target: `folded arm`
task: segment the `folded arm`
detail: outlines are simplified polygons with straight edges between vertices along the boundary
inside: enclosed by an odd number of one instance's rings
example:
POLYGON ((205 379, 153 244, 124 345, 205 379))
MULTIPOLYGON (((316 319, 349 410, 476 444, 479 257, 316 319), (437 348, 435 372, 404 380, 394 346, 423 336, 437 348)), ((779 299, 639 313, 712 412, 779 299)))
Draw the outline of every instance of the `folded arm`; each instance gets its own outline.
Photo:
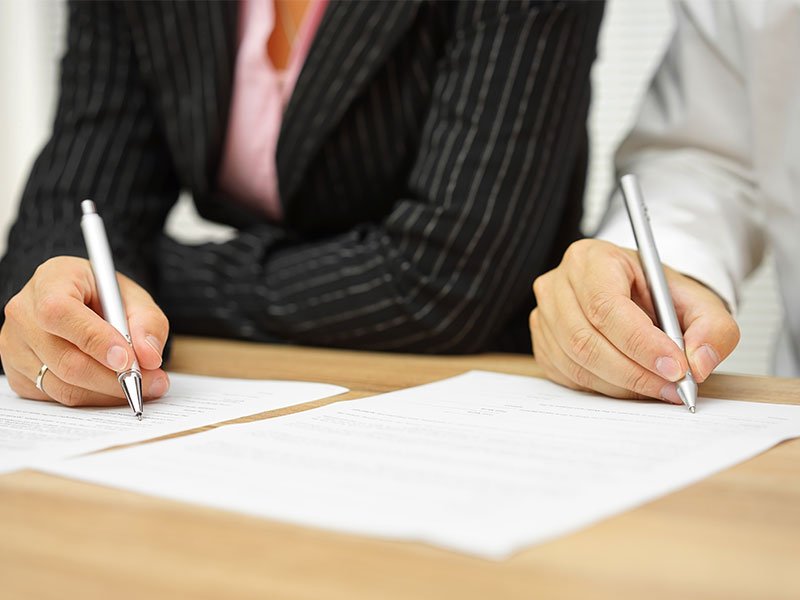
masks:
MULTIPOLYGON (((563 165, 574 165, 582 144, 589 93, 588 78, 602 6, 541 3, 539 7, 490 16, 455 34, 445 49, 417 154, 406 183, 407 195, 393 200, 393 208, 385 218, 324 239, 290 240, 267 226, 254 226, 226 244, 188 247, 167 240, 159 295, 176 330, 258 339, 280 339, 333 346, 426 352, 466 352, 479 350, 506 325, 511 315, 530 305, 530 280, 548 264, 559 224, 578 207, 566 203, 573 173, 563 165), (489 62, 476 71, 470 57, 475 51, 489 62)), ((503 5, 487 3, 491 10, 503 5)))

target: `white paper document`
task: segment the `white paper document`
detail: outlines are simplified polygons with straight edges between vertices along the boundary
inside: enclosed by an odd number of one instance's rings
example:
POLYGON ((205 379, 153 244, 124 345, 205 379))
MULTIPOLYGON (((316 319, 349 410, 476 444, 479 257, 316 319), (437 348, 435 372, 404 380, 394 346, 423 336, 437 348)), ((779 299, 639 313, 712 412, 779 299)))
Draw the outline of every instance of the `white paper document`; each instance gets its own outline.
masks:
POLYGON ((84 457, 47 467, 53 473, 150 494, 289 522, 364 535, 425 542, 490 558, 502 558, 521 548, 560 535, 660 496, 761 452, 783 440, 800 435, 800 406, 794 406, 701 399, 696 414, 666 403, 615 400, 571 391, 539 379, 472 371, 448 380, 370 398, 335 403, 310 411, 242 425, 233 425, 178 439, 84 457))
POLYGON ((348 390, 339 386, 302 382, 227 379, 170 373, 171 386, 167 395, 159 400, 145 403, 143 421, 137 421, 128 405, 111 408, 70 408, 55 403, 21 399, 11 390, 5 377, 0 377, 0 473, 31 466, 43 460, 80 454, 114 446, 139 441, 339 394, 348 390))

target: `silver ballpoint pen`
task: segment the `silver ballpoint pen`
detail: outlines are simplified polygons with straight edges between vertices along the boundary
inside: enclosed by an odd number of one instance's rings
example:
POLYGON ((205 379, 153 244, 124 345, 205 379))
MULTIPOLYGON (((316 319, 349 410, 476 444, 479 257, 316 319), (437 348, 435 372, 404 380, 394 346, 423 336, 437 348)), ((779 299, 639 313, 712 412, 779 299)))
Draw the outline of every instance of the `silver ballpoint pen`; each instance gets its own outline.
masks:
POLYGON ((95 204, 90 200, 83 200, 81 204, 82 213, 81 226, 97 288, 99 293, 104 319, 124 336, 134 356, 133 364, 130 369, 116 373, 126 398, 136 417, 141 421, 143 412, 142 385, 142 377, 133 349, 126 315, 117 279, 111 251, 103 222, 96 210, 95 204))
MULTIPOLYGON (((670 294, 665 275, 655 243, 641 189, 637 177, 631 173, 622 177, 620 181, 624 200, 636 242, 639 255, 660 327, 684 353, 685 345, 681 328, 675 310, 674 304, 670 294)), ((693 414, 695 410, 698 388, 690 370, 687 370, 685 377, 677 382, 677 392, 679 397, 693 414)))

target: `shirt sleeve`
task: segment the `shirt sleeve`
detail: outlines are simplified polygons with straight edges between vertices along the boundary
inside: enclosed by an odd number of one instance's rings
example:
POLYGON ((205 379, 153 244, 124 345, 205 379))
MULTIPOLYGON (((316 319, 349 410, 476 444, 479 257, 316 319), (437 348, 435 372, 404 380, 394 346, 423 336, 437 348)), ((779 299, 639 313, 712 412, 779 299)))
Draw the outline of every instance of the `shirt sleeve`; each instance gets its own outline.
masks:
MULTIPOLYGON (((677 7, 677 28, 662 63, 654 76, 634 128, 618 150, 616 164, 618 176, 634 172, 640 179, 660 257, 665 264, 700 281, 717 293, 735 311, 743 279, 761 262, 765 247, 763 200, 756 180, 753 143, 753 120, 748 101, 748 84, 744 67, 746 45, 740 36, 741 28, 734 3, 681 2, 677 7)), ((626 247, 636 248, 619 190, 612 195, 608 211, 596 236, 626 247)))

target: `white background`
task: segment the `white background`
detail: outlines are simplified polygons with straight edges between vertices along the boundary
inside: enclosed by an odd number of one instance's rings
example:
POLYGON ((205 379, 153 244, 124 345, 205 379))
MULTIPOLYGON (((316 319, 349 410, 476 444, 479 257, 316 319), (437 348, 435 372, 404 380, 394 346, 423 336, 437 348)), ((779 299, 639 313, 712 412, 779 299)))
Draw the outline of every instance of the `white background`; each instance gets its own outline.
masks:
MULTIPOLYGON (((49 134, 55 100, 59 58, 63 49, 65 24, 63 3, 56 0, 0 0, 0 253, 5 249, 7 229, 13 219, 18 201, 33 159, 49 134)), ((602 212, 614 179, 610 160, 614 148, 631 124, 641 95, 669 37, 672 25, 672 17, 668 0, 608 0, 600 43, 600 59, 594 70, 594 98, 590 120, 592 151, 587 197, 585 227, 590 231, 602 212)), ((775 291, 773 266, 770 260, 752 278, 745 292, 740 321, 743 333, 741 344, 720 370, 759 374, 768 374, 773 339, 780 321, 780 307, 775 291)), ((194 239, 215 234, 215 230, 196 221, 185 198, 173 218, 194 239)))

